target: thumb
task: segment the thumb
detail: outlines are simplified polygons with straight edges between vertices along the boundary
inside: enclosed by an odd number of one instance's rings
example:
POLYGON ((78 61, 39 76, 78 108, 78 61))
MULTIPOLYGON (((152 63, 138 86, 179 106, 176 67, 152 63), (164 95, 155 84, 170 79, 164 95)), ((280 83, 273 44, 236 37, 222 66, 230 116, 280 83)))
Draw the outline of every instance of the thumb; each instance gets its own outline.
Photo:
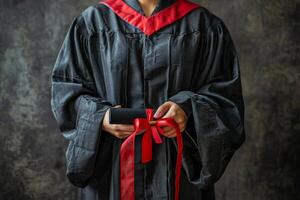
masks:
POLYGON ((159 107, 156 111, 153 117, 155 118, 159 118, 163 116, 169 109, 171 106, 172 105, 167 102, 164 103, 160 106, 159 107))
POLYGON ((117 105, 113 107, 117 108, 120 108, 122 106, 120 105, 117 105))

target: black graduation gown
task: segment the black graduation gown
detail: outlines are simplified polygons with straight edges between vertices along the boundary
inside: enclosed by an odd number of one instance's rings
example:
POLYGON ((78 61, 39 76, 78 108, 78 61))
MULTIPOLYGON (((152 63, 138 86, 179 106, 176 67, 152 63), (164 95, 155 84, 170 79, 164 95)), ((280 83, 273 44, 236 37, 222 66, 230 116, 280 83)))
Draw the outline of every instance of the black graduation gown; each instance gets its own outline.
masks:
MULTIPOLYGON (((149 34, 117 15, 113 9, 105 4, 98 3, 88 7, 74 19, 66 35, 56 60, 52 73, 51 106, 60 130, 69 143, 66 154, 67 175, 72 184, 78 187, 78 199, 99 200, 106 199, 119 200, 119 152, 122 141, 101 129, 102 120, 106 111, 112 106, 119 105, 130 108, 156 108, 166 101, 174 101, 189 115, 186 130, 182 133, 184 145, 183 152, 183 164, 180 187, 180 199, 199 200, 214 200, 214 184, 221 176, 234 153, 245 140, 244 123, 244 103, 242 93, 238 55, 231 37, 223 21, 202 6, 190 11, 183 16, 149 34)), ((176 159, 176 138, 163 138, 163 144, 154 144, 152 161, 145 165, 140 163, 140 136, 136 137, 135 188, 136 199, 166 199, 170 200, 174 198, 174 170, 176 159)), ((152 16, 156 15, 176 3, 176 0, 160 0, 152 16)), ((144 14, 137 0, 124 0, 124 2, 142 15, 144 14)), ((173 14, 181 14, 174 6, 173 14)), ((153 24, 143 24, 150 29, 153 24)))

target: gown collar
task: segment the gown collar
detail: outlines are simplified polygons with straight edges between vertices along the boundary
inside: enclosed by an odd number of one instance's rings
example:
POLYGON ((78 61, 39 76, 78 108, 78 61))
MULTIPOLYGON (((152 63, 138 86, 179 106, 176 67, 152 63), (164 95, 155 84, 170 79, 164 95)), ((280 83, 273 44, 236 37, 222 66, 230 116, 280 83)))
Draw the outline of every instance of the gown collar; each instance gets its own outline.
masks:
POLYGON ((138 0, 102 0, 98 3, 104 4, 107 6, 122 19, 134 26, 138 28, 148 36, 153 34, 163 28, 175 22, 186 15, 193 10, 201 6, 199 4, 186 0, 159 0, 158 4, 155 9, 150 16, 146 17, 143 12, 142 8, 139 4, 138 0), (130 5, 126 3, 132 3, 130 5))
MULTIPOLYGON (((165 8, 169 7, 170 6, 177 1, 175 0, 157 0, 157 4, 155 8, 151 14, 150 16, 152 16, 165 8)), ((141 14, 145 16, 145 14, 139 2, 139 0, 123 0, 124 2, 141 14)))

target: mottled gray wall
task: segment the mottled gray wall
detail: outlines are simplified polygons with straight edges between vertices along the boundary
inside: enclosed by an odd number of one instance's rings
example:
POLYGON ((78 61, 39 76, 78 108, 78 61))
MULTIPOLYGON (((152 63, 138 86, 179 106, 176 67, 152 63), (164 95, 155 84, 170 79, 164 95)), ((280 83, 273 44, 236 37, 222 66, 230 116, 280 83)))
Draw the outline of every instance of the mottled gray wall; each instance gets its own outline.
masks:
MULTIPOLYGON (((224 20, 231 32, 239 52, 244 92, 246 104, 246 127, 247 141, 234 157, 224 175, 217 185, 217 195, 219 200, 291 200, 300 199, 297 190, 300 185, 299 177, 300 157, 299 115, 300 109, 299 77, 300 25, 300 0, 206 0, 201 3, 224 20)), ((71 1, 62 0, 52 1, 38 0, 0 0, 0 200, 21 199, 50 199, 75 199, 75 188, 69 184, 65 176, 64 155, 67 143, 59 133, 50 109, 50 73, 65 34, 73 18, 86 7, 96 1, 75 0, 71 1)))

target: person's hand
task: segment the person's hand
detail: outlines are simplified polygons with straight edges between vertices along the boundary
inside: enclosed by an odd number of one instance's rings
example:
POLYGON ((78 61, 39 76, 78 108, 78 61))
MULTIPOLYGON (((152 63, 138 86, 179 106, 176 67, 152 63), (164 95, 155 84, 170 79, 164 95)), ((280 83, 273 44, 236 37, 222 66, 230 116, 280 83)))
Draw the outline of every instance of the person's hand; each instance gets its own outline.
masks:
MULTIPOLYGON (((109 121, 109 115, 110 109, 107 109, 107 110, 104 117, 102 125, 102 129, 107 132, 117 137, 118 138, 122 139, 127 137, 135 130, 133 125, 129 124, 128 125, 122 124, 110 124, 109 121)), ((118 106, 113 106, 116 107, 121 107, 121 105, 116 105, 118 106)))
MULTIPOLYGON (((166 102, 159 106, 154 115, 155 120, 156 119, 161 118, 173 118, 177 123, 181 132, 183 132, 185 129, 188 118, 187 115, 183 109, 177 104, 171 101, 166 101, 166 102)), ((176 137, 176 132, 175 128, 171 127, 162 127, 162 128, 164 131, 163 135, 170 138, 175 137, 176 137)))

